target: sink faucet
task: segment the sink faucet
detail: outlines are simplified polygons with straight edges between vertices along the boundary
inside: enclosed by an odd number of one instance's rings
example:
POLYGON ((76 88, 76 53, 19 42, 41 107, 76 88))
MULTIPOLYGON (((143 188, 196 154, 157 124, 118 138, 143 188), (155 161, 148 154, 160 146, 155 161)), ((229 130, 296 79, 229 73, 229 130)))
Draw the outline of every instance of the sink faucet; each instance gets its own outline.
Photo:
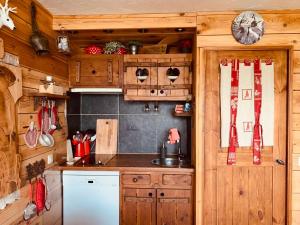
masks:
POLYGON ((177 146, 177 153, 178 159, 184 158, 185 157, 181 150, 181 134, 178 130, 179 138, 179 139, 176 144, 177 146))
MULTIPOLYGON (((176 128, 172 129, 174 128, 170 129, 169 134, 168 139, 168 143, 175 144, 176 144, 177 154, 178 159, 184 158, 185 157, 181 150, 181 134, 176 128), (172 136, 170 132, 173 132, 171 131, 179 133, 178 134, 178 138, 177 140, 172 139, 172 143, 170 140, 170 136, 171 138, 172 136), (176 129, 175 131, 173 130, 176 129)), ((164 143, 163 144, 163 145, 161 149, 161 155, 163 151, 166 155, 166 149, 164 143)), ((177 135, 177 134, 175 135, 176 137, 177 135)))

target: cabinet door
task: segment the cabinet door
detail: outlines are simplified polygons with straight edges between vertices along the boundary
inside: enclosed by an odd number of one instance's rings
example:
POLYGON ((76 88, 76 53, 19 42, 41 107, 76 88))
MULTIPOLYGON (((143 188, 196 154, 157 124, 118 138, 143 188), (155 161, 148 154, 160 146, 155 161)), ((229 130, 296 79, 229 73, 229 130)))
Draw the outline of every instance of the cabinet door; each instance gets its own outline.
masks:
POLYGON ((127 55, 126 60, 126 64, 131 64, 131 66, 126 67, 126 71, 124 75, 124 88, 127 95, 132 96, 148 97, 153 96, 157 96, 157 67, 155 66, 157 62, 157 60, 147 56, 143 57, 134 56, 128 57, 127 55), (139 80, 136 75, 136 73, 138 69, 146 69, 148 72, 148 77, 144 80, 139 80))
POLYGON ((180 190, 162 189, 158 189, 157 194, 157 225, 193 225, 192 208, 192 190, 180 190))
POLYGON ((192 75, 190 70, 191 64, 191 56, 186 54, 178 54, 168 58, 158 59, 158 96, 168 96, 172 97, 181 96, 187 96, 191 93, 192 75), (178 69, 179 75, 176 79, 171 81, 167 75, 167 71, 170 69, 178 69))
POLYGON ((71 86, 76 87, 121 87, 122 65, 122 61, 120 56, 102 55, 100 56, 83 56, 76 58, 76 57, 71 60, 69 64, 70 80, 71 86))
POLYGON ((155 189, 138 189, 126 188, 123 189, 122 210, 122 225, 156 225, 156 193, 155 189))

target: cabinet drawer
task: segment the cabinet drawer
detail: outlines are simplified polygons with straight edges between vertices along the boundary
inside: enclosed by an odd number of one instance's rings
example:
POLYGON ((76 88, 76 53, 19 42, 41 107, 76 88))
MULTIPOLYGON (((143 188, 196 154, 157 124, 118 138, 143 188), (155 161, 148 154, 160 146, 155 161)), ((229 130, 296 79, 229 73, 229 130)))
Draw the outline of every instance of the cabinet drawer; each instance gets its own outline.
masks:
POLYGON ((162 177, 162 184, 165 185, 185 186, 191 186, 192 184, 192 175, 182 174, 163 174, 162 177))
POLYGON ((147 198, 156 197, 156 190, 154 189, 141 189, 129 188, 125 188, 124 190, 123 188, 123 193, 124 197, 136 197, 147 198))
POLYGON ((169 198, 169 199, 173 198, 188 199, 189 202, 190 200, 192 195, 192 191, 190 190, 180 190, 174 189, 176 190, 170 189, 158 189, 157 192, 157 198, 169 198))
POLYGON ((151 182, 151 176, 148 174, 123 174, 122 177, 122 184, 134 184, 143 185, 150 184, 151 182))

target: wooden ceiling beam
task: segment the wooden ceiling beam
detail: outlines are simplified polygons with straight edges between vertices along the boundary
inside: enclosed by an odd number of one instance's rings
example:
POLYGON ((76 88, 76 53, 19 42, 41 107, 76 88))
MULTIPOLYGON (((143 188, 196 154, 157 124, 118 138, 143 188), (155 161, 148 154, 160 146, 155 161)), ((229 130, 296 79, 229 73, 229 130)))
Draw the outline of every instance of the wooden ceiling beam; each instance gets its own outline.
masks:
POLYGON ((196 27, 196 13, 172 13, 168 14, 141 14, 119 15, 110 15, 76 16, 53 16, 53 30, 61 30, 62 28, 66 30, 86 30, 109 29, 126 29, 159 28, 177 28, 196 27))

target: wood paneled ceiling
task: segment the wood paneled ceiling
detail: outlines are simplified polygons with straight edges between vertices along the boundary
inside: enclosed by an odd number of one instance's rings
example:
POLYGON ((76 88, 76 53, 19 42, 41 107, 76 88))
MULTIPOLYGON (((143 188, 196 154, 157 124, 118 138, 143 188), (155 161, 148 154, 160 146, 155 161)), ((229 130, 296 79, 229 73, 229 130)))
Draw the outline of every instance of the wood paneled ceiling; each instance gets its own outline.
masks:
POLYGON ((276 9, 300 9, 300 0, 229 0, 225 1, 215 0, 142 0, 70 0, 38 0, 54 15, 81 15, 104 14, 120 14, 143 13, 161 13, 184 12, 209 11, 245 10, 276 9))

